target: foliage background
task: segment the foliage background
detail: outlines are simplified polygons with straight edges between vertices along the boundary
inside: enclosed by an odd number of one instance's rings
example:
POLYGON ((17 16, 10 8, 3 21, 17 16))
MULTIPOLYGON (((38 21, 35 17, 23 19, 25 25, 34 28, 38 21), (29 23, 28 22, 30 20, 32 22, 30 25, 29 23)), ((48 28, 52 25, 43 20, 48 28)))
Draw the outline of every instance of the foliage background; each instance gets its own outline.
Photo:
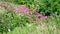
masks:
MULTIPOLYGON (((27 5, 30 9, 34 10, 33 9, 37 7, 37 8, 36 12, 39 13, 41 12, 49 17, 48 18, 47 20, 43 20, 42 22, 37 24, 33 23, 31 23, 27 20, 29 20, 29 18, 31 18, 29 14, 25 16, 22 15, 22 13, 18 14, 14 14, 12 9, 10 12, 5 12, 7 11, 3 8, 4 9, 0 10, 0 30, 1 34, 21 34, 19 33, 24 34, 38 34, 36 33, 41 34, 39 33, 44 34, 60 34, 60 0, 1 0, 4 2, 8 2, 12 4, 12 3, 18 5, 27 5), (10 31, 10 33, 8 29, 12 30, 10 31), (33 29, 33 33, 32 31, 33 29), (16 33, 16 31, 17 31, 17 32, 16 33)), ((34 18, 35 18, 35 17, 34 16, 34 18)), ((34 22, 34 21, 33 20, 33 22, 34 22)))

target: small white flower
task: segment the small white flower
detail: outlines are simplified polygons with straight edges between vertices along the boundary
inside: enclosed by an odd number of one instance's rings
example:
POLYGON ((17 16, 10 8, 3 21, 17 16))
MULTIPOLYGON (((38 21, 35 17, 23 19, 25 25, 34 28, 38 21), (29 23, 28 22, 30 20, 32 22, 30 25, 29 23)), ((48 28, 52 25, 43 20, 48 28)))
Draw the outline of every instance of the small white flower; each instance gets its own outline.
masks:
POLYGON ((7 30, 10 32, 10 29, 7 30))

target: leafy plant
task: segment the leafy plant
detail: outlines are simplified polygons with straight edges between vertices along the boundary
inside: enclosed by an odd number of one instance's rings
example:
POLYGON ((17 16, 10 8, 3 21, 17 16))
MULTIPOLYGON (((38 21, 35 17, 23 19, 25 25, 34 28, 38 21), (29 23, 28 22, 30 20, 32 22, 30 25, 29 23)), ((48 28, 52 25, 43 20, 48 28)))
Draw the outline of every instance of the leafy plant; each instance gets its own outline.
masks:
POLYGON ((15 14, 13 12, 10 11, 10 12, 4 13, 5 11, 3 12, 3 10, 2 9, 0 14, 0 31, 2 34, 3 32, 8 32, 14 29, 15 27, 18 27, 18 26, 25 26, 26 25, 26 23, 29 23, 29 21, 28 21, 29 17, 28 16, 24 16, 21 12, 20 14, 15 14), (4 13, 4 14, 3 13, 4 13), (3 15, 2 14, 3 14, 3 15))
POLYGON ((39 9, 38 13, 39 12, 42 12, 46 14, 47 15, 49 15, 56 12, 59 14, 60 14, 60 7, 58 6, 60 6, 59 2, 60 2, 59 0, 37 0, 39 1, 36 0, 36 5, 38 5, 39 9), (59 7, 59 8, 58 9, 58 7, 59 7))

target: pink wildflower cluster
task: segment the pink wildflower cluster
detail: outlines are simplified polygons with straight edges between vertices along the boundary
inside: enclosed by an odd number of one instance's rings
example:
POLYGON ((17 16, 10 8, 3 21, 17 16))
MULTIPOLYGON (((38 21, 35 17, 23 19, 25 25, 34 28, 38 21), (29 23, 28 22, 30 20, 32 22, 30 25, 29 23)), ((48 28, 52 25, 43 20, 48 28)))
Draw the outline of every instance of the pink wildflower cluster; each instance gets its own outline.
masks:
POLYGON ((25 5, 21 5, 19 6, 14 8, 14 13, 16 13, 23 12, 21 13, 26 14, 29 10, 25 5))
POLYGON ((42 15, 44 14, 41 13, 37 14, 38 18, 37 22, 38 21, 39 22, 43 20, 43 19, 47 19, 49 17, 42 15))
MULTIPOLYGON (((38 17, 37 22, 43 21, 42 20, 47 18, 47 16, 45 16, 41 13, 36 13, 36 9, 32 10, 31 10, 27 7, 25 6, 27 5, 21 5, 19 6, 14 8, 14 13, 18 13, 22 12, 25 16, 29 10, 29 13, 32 15, 33 14, 37 16, 38 17), (34 14, 35 13, 37 14, 34 14)), ((33 21, 33 19, 29 19, 32 21, 33 21)))
POLYGON ((47 16, 45 16, 41 13, 40 12, 37 16, 40 18, 47 18, 47 16))

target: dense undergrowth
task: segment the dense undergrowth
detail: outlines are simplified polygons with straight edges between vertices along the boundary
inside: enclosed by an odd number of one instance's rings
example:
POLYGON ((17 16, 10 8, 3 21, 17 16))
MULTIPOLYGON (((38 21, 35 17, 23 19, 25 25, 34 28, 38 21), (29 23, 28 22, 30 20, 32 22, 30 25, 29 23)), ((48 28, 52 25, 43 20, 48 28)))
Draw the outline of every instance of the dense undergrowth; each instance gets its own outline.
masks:
POLYGON ((46 14, 46 15, 50 14, 49 15, 52 13, 58 12, 56 13, 60 14, 60 0, 15 0, 11 1, 13 0, 7 0, 9 1, 5 0, 3 1, 10 2, 17 4, 26 4, 28 6, 32 9, 36 8, 37 6, 38 8, 37 12, 42 12, 46 14))
POLYGON ((60 32, 60 4, 59 3, 60 3, 60 0, 2 0, 2 4, 0 4, 0 32, 1 34, 60 34, 59 32, 60 32), (5 2, 9 4, 3 4, 5 2), (9 7, 11 5, 11 7, 9 7), (8 9, 10 9, 8 10, 8 9), (8 8, 7 7, 8 7, 8 8), (12 7, 12 8, 11 7, 12 7))

